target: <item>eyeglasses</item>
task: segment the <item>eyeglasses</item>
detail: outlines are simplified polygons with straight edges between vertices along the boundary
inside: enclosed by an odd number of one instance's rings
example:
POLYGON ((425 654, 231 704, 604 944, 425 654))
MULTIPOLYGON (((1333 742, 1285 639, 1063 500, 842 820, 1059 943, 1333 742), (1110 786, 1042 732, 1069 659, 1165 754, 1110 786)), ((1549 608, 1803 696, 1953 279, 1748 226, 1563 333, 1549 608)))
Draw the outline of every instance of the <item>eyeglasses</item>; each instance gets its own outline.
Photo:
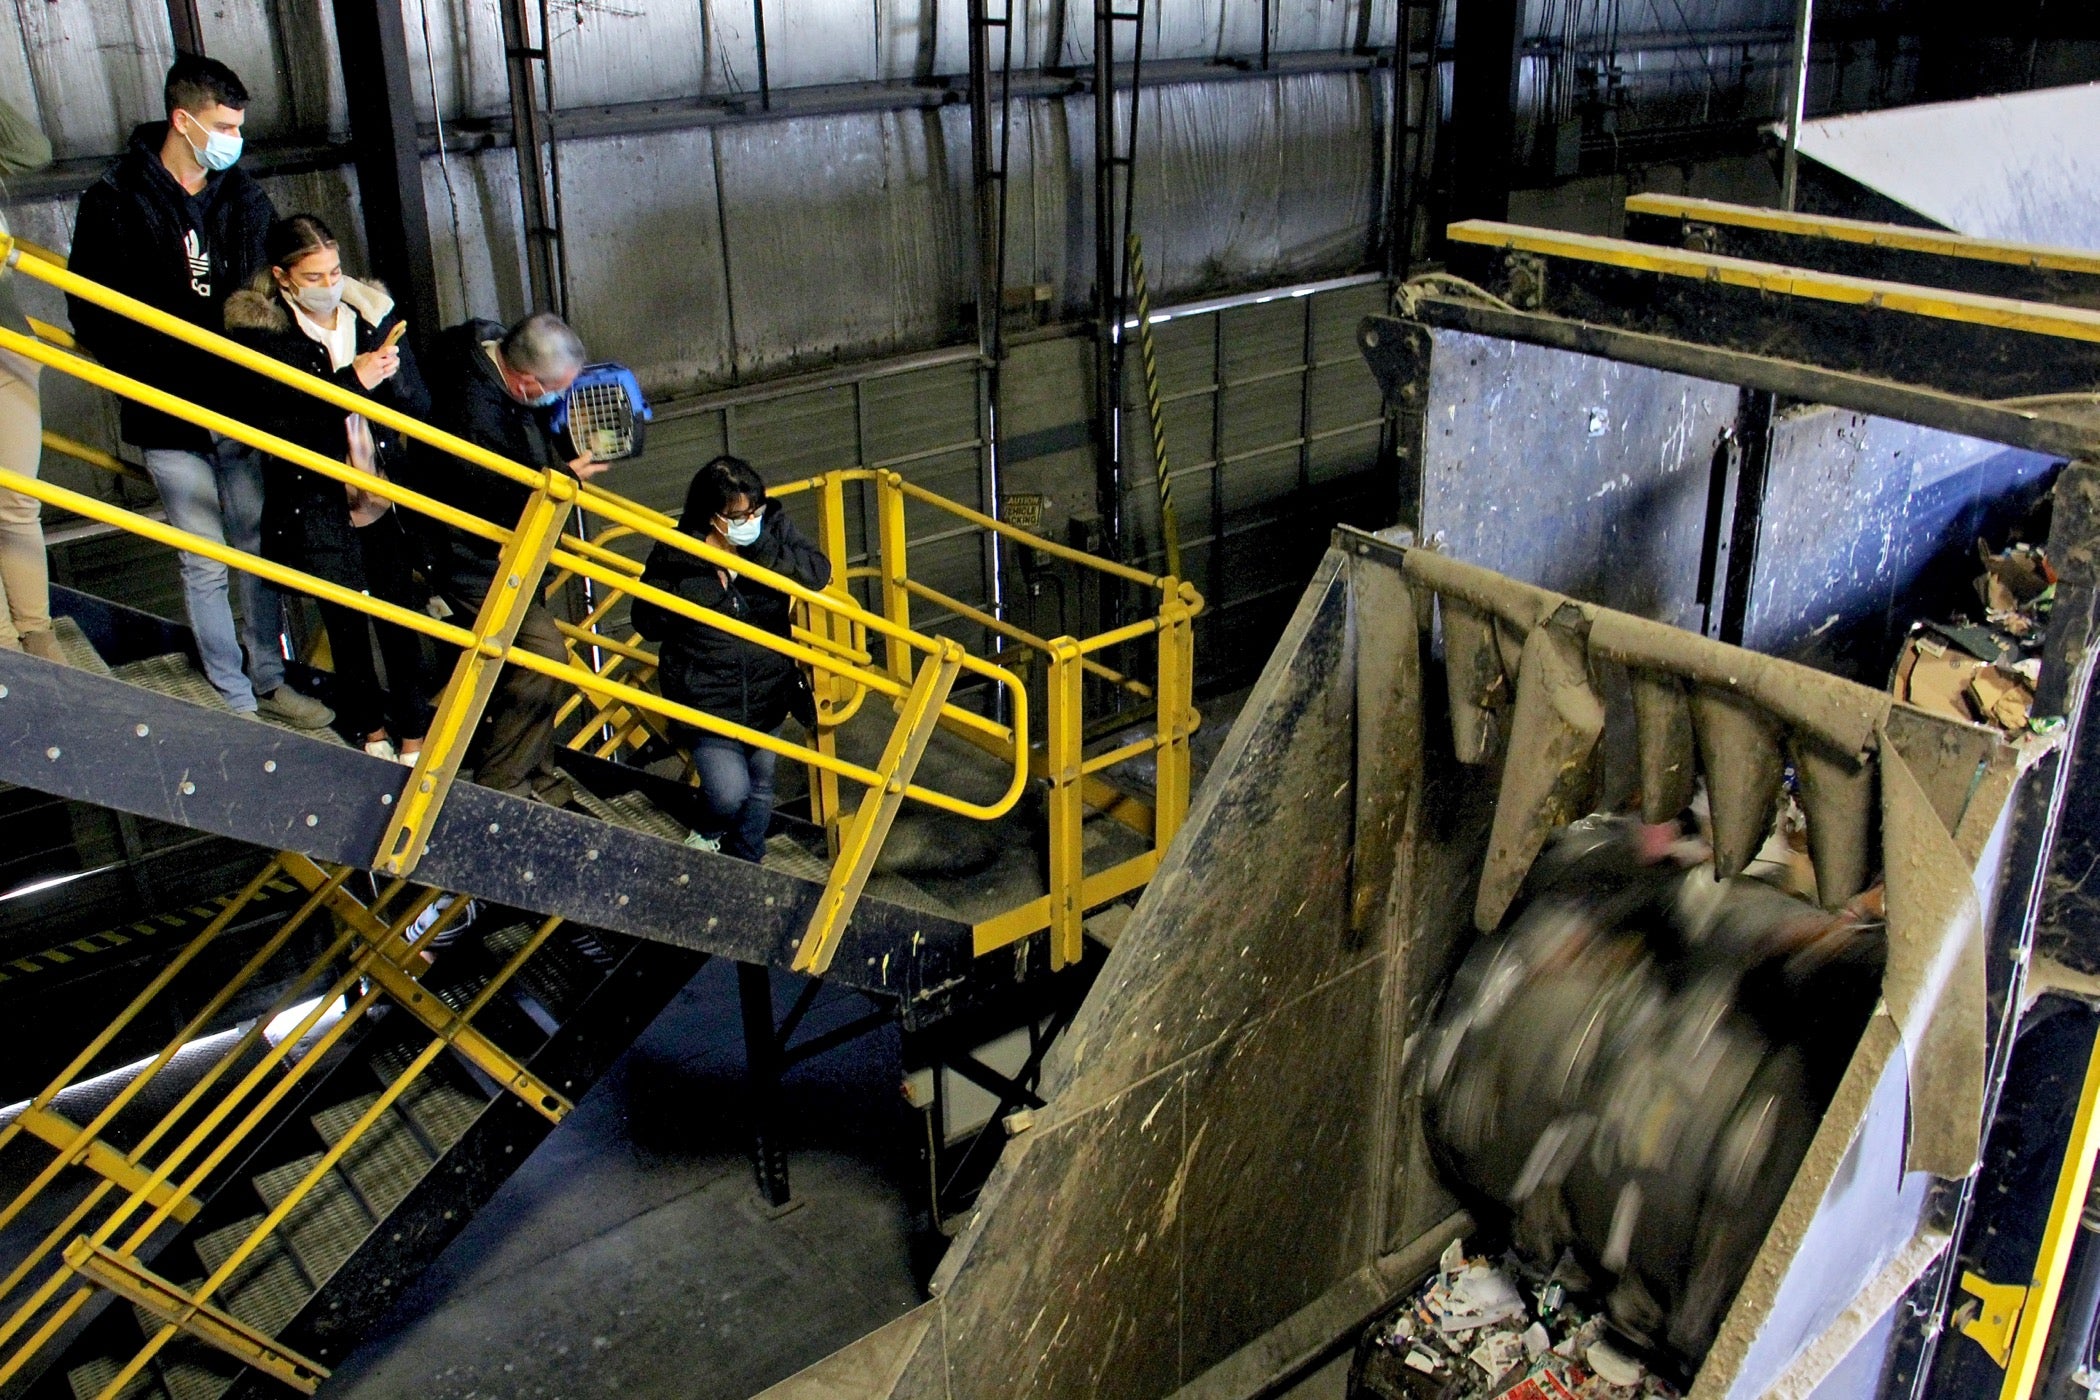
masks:
POLYGON ((733 513, 726 511, 720 512, 718 518, 727 523, 735 524, 745 523, 762 518, 765 512, 765 502, 761 501, 742 512, 733 513))

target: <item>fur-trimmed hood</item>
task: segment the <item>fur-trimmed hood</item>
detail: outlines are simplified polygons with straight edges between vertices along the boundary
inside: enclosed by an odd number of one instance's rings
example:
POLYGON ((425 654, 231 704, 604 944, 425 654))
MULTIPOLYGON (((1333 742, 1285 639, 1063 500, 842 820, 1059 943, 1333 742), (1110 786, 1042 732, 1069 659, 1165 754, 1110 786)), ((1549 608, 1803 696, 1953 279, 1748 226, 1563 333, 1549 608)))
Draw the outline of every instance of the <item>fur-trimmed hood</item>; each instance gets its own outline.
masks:
MULTIPOLYGON (((288 334, 294 330, 291 312, 276 286, 271 270, 266 267, 257 272, 247 285, 228 299, 224 309, 224 323, 228 331, 246 331, 288 334)), ((345 275, 342 284, 342 304, 375 329, 393 311, 395 304, 384 285, 374 280, 359 280, 345 275)))

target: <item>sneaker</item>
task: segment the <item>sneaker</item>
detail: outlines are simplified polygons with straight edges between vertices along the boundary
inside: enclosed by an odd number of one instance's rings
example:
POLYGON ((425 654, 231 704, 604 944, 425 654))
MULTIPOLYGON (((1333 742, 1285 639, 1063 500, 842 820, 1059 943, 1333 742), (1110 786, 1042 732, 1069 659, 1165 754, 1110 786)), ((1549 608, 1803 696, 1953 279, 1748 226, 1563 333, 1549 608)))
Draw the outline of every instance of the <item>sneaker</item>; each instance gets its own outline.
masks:
POLYGON ((392 761, 399 761, 399 756, 393 744, 389 739, 368 740, 362 747, 368 755, 392 761))
POLYGON ((408 767, 413 768, 417 765, 421 755, 421 750, 414 752, 398 752, 393 755, 394 761, 408 767))
POLYGON ((721 848, 721 838, 709 837, 697 831, 689 833, 682 844, 687 848, 710 853, 719 853, 721 848))
POLYGON ((299 693, 288 685, 283 685, 267 695, 258 697, 258 711, 261 717, 300 730, 317 730, 330 724, 335 716, 331 709, 317 700, 299 693))

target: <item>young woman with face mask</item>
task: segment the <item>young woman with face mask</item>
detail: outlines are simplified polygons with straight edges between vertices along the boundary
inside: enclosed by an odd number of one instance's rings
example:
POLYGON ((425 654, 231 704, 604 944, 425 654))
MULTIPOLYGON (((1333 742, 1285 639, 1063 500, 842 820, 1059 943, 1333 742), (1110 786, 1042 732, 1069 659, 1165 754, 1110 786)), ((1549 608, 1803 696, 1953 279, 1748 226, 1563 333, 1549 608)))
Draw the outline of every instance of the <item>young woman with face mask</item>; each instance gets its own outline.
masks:
MULTIPOLYGON (((402 316, 382 286, 345 276, 335 238, 320 218, 302 213, 273 223, 266 244, 267 266, 226 304, 228 335, 317 377, 413 416, 427 417, 430 401, 407 345, 393 340, 402 316)), ((267 463, 262 547, 266 557, 366 594, 419 611, 427 600, 414 579, 410 538, 389 502, 366 491, 271 458, 267 463)), ((421 747, 429 715, 419 638, 343 606, 320 602, 335 665, 339 726, 370 753, 412 764, 421 747), (375 661, 374 633, 387 676, 382 686, 375 661)), ((302 446, 367 472, 387 476, 406 448, 398 435, 300 391, 249 374, 242 399, 247 420, 302 446)))
MULTIPOLYGON (((815 715, 799 664, 779 652, 637 598, 632 605, 633 626, 660 646, 658 677, 665 697, 764 733, 776 733, 790 713, 811 724, 815 715)), ((718 548, 816 590, 832 578, 829 559, 767 496, 763 480, 747 461, 725 454, 703 466, 689 486, 680 528, 718 548)), ((773 802, 776 754, 689 726, 673 726, 675 740, 688 746, 701 781, 697 804, 685 818, 694 831, 685 844, 756 862, 761 859, 773 802)), ((785 639, 791 633, 791 600, 786 594, 660 542, 647 559, 641 581, 785 639)))

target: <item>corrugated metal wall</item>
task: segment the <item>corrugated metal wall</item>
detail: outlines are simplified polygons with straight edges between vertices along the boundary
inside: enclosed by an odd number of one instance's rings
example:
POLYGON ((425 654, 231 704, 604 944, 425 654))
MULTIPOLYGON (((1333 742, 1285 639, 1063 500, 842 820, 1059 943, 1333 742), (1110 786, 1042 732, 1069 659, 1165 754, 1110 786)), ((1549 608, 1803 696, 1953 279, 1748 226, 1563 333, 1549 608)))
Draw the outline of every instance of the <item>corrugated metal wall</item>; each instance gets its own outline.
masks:
MULTIPOLYGON (((686 123, 561 143, 573 318, 596 355, 631 364, 655 396, 675 395, 645 459, 614 478, 652 503, 674 505, 692 468, 730 446, 779 479, 831 466, 896 461, 916 480, 975 504, 989 487, 980 372, 973 361, 898 369, 893 357, 970 341, 976 285, 965 107, 875 104, 854 112, 686 123), (854 364, 823 386, 744 392, 732 407, 715 390, 854 364)), ((1140 110, 1136 224, 1147 249, 1156 304, 1357 272, 1376 245, 1391 87, 1382 69, 1249 73, 1241 60, 1262 48, 1261 7, 1242 0, 1150 0, 1146 58, 1218 62, 1202 79, 1147 88, 1140 110)), ((1159 326, 1189 571, 1213 598, 1212 621, 1289 605, 1306 548, 1341 511, 1376 520, 1377 395, 1348 341, 1348 326, 1383 293, 1348 288, 1178 317, 1159 326)), ((444 314, 513 317, 526 302, 514 153, 482 138, 507 109, 497 8, 464 0, 405 0, 419 116, 451 133, 423 170, 444 314)), ((155 117, 169 44, 160 0, 17 0, 0 8, 0 86, 37 109, 66 158, 114 153, 135 121, 155 117)), ((561 108, 702 102, 757 88, 752 11, 743 1, 580 0, 555 8, 550 45, 561 108)), ((1082 95, 1015 102, 1008 283, 1047 285, 1050 321, 1083 319, 1092 300, 1092 102, 1082 95)), ((773 88, 935 79, 966 67, 962 0, 762 0, 773 88)), ((248 126, 256 143, 340 139, 347 123, 328 4, 225 0, 204 9, 207 46, 242 72, 255 95, 248 126)), ((1016 345, 1004 376, 1000 461, 1006 491, 1042 496, 1053 535, 1094 509, 1086 342, 1054 332, 1016 345)), ((1395 0, 1274 0, 1267 39, 1273 54, 1345 54, 1389 40, 1395 0)), ((61 549, 60 576, 169 612, 176 602, 170 561, 133 545, 88 540, 61 549)), ((1021 70, 1083 65, 1091 59, 1090 11, 1067 0, 1019 0, 1015 60, 1021 70)), ((1787 0, 1628 0, 1616 8, 1622 31, 1769 27, 1787 22, 1787 0)), ((344 237, 350 266, 362 264, 355 173, 324 155, 313 170, 267 179, 279 209, 319 211, 344 237)), ((914 514, 914 573, 969 603, 988 599, 988 571, 980 545, 914 514)), ((97 445, 115 445, 113 411, 54 375, 46 395, 51 424, 97 445)), ((1086 607, 1037 577, 1013 581, 1039 630, 1084 630, 1086 607)), ((17 227, 40 242, 70 246, 71 191, 18 203, 17 227)), ((67 484, 150 503, 150 494, 57 460, 46 469, 67 484)), ((1157 538, 1145 492, 1125 491, 1128 544, 1141 551, 1157 538)), ((1143 414, 1130 419, 1131 484, 1150 478, 1143 414)), ((1534 28, 1551 28, 1576 0, 1533 0, 1534 28)), ((31 309, 62 324, 62 307, 32 287, 31 309)))
MULTIPOLYGON (((1365 468, 1378 460, 1385 420, 1382 396, 1364 365, 1354 334, 1362 318, 1382 310, 1390 293, 1384 280, 1373 280, 1174 316, 1154 327, 1168 463, 1184 574, 1205 592, 1211 610, 1199 624, 1199 639, 1273 632, 1304 587, 1305 569, 1334 523, 1390 524, 1396 502, 1394 481, 1365 468)), ((1127 557, 1145 569, 1166 572, 1156 467, 1143 382, 1133 353, 1124 410, 1125 469, 1122 490, 1127 557)))

